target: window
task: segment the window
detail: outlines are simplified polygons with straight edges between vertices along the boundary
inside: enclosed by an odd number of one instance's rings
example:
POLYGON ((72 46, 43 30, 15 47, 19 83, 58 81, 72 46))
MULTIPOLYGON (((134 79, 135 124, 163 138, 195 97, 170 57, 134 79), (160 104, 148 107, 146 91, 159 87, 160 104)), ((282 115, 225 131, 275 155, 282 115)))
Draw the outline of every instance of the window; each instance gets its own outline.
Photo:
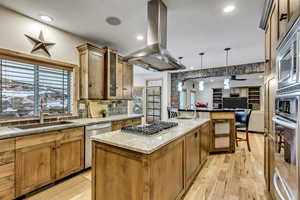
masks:
POLYGON ((180 100, 179 104, 179 108, 181 109, 185 109, 186 107, 186 99, 187 97, 186 90, 182 90, 179 95, 179 102, 180 100))
POLYGON ((0 59, 0 118, 25 117, 35 116, 39 115, 40 107, 42 106, 44 111, 50 114, 67 114, 71 112, 71 81, 72 75, 71 71, 40 66, 0 59), (39 105, 41 101, 44 105, 39 105))
POLYGON ((190 100, 191 108, 195 108, 196 98, 196 92, 195 91, 191 91, 190 94, 190 100))

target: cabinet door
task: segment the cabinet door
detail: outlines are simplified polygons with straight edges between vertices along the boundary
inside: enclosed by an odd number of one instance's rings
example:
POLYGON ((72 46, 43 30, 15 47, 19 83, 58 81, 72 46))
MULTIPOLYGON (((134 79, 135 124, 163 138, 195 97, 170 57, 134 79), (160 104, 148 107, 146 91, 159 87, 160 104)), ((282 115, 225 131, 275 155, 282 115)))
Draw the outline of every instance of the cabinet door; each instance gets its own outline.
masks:
POLYGON ((56 179, 59 179, 81 170, 84 168, 84 129, 82 128, 76 128, 72 129, 69 129, 63 130, 58 133, 57 147, 56 149, 57 153, 56 164, 56 179))
POLYGON ((88 85, 89 95, 89 99, 103 99, 104 97, 104 55, 97 52, 90 51, 89 53, 88 68, 89 68, 88 73, 89 73, 88 78, 88 85))
POLYGON ((296 19, 297 17, 298 14, 299 16, 300 4, 300 0, 289 0, 289 21, 292 20, 296 19))
POLYGON ((109 49, 108 48, 106 55, 106 94, 106 98, 109 99, 116 99, 117 97, 117 66, 118 58, 117 53, 109 49))
POLYGON ((278 16, 279 28, 278 26, 279 30, 279 37, 282 37, 286 32, 288 21, 288 1, 290 0, 279 0, 278 3, 278 16))
POLYGON ((45 133, 31 136, 20 137, 16 139, 16 197, 28 193, 36 189, 51 183, 55 180, 55 158, 56 156, 55 151, 56 141, 55 143, 56 136, 56 132, 49 133, 45 133))
POLYGON ((132 97, 133 81, 133 66, 128 64, 129 63, 124 62, 123 67, 123 97, 126 99, 131 99, 132 97))
POLYGON ((123 61, 119 60, 118 61, 117 65, 116 82, 116 98, 118 99, 122 99, 123 97, 123 78, 126 78, 124 77, 123 76, 123 61))
POLYGON ((194 176, 193 176, 196 172, 198 168, 200 165, 200 137, 199 130, 197 130, 190 132, 185 138, 185 143, 186 163, 186 181, 189 183, 194 176))
POLYGON ((201 128, 200 137, 201 137, 200 141, 201 145, 200 144, 201 152, 201 164, 205 162, 209 153, 210 143, 210 123, 208 123, 204 124, 201 128))
POLYGON ((269 111, 269 115, 268 113, 269 121, 268 119, 269 125, 268 124, 269 129, 269 133, 274 137, 273 128, 273 124, 272 117, 274 116, 275 112, 275 102, 277 86, 277 81, 275 77, 271 79, 270 79, 268 84, 269 90, 268 88, 268 93, 269 99, 268 97, 269 111))
POLYGON ((277 3, 275 0, 274 2, 270 16, 270 23, 271 41, 271 61, 271 71, 274 75, 276 71, 276 54, 277 54, 276 50, 278 39, 278 10, 277 3))

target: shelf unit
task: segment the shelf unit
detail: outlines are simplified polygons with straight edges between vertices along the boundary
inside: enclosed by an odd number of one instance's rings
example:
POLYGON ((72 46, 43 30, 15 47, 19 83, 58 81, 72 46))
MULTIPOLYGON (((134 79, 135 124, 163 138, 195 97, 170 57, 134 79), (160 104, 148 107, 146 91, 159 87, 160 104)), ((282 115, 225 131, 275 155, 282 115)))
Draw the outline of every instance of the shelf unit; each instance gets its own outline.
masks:
POLYGON ((248 104, 249 108, 252 108, 254 110, 260 110, 260 87, 249 87, 248 90, 248 104))
POLYGON ((222 108, 223 104, 223 89, 221 88, 213 88, 213 108, 222 108))
POLYGON ((150 122, 161 120, 161 87, 159 86, 154 86, 150 87, 147 87, 146 90, 146 119, 147 123, 152 123, 150 122))

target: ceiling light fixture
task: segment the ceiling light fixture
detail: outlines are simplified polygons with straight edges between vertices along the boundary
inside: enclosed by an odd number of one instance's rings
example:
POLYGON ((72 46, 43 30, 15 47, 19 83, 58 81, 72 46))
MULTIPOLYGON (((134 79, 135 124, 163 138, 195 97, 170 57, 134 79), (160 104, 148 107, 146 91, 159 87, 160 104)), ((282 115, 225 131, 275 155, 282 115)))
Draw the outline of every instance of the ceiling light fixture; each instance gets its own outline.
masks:
POLYGON ((226 13, 229 13, 234 11, 235 10, 235 6, 233 5, 229 5, 227 6, 222 10, 226 13))
POLYGON ((139 35, 135 38, 140 41, 144 40, 144 36, 143 35, 139 35))
POLYGON ((226 48, 224 49, 226 53, 226 73, 224 81, 224 89, 228 90, 229 88, 230 90, 230 78, 227 76, 229 76, 228 73, 229 75, 228 70, 228 54, 231 49, 232 48, 226 48))
POLYGON ((40 16, 41 20, 42 20, 46 22, 51 22, 54 20, 50 17, 45 15, 42 15, 40 16))

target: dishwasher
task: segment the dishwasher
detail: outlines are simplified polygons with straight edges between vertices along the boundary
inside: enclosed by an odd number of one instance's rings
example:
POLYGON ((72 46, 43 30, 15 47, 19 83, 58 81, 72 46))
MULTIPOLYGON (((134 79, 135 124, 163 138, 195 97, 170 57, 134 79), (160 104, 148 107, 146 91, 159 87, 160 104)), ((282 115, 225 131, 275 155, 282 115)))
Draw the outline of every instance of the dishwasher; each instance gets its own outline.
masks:
POLYGON ((91 126, 86 126, 85 133, 85 168, 87 168, 91 167, 92 153, 92 144, 91 137, 94 136, 108 132, 110 132, 112 129, 112 124, 110 123, 99 123, 101 124, 89 125, 91 126))

